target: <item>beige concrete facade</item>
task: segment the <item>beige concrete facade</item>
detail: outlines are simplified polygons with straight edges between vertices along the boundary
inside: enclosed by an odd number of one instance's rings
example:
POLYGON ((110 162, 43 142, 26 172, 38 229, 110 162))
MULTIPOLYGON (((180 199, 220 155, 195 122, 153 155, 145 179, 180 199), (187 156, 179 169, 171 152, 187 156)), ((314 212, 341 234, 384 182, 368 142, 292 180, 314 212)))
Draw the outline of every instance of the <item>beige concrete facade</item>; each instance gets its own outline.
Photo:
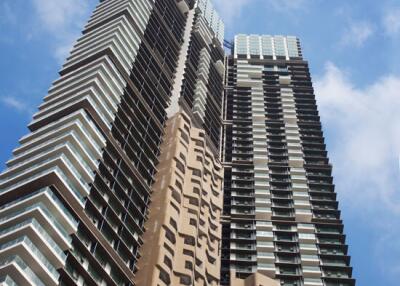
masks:
POLYGON ((222 191, 223 170, 217 156, 212 153, 205 139, 204 131, 192 126, 189 118, 183 112, 179 112, 169 119, 167 123, 164 141, 161 148, 161 156, 155 183, 152 189, 152 202, 150 208, 149 219, 146 224, 146 231, 143 238, 145 242, 141 252, 142 256, 138 261, 137 285, 143 286, 164 285, 219 285, 220 267, 221 228, 220 217, 222 209, 223 197, 222 191))
POLYGON ((230 285, 233 286, 279 286, 280 284, 279 282, 264 275, 260 273, 256 272, 250 276, 245 279, 236 278, 236 276, 233 272, 231 275, 231 280, 230 285))

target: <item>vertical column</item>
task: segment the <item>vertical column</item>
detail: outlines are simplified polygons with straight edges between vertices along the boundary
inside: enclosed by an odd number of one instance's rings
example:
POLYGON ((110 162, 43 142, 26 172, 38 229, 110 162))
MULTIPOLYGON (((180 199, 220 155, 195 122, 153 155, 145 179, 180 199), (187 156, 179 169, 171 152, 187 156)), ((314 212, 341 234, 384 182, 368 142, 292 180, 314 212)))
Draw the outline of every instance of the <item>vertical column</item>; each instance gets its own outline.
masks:
POLYGON ((301 261, 302 268, 302 272, 304 279, 304 285, 309 286, 313 285, 318 286, 323 285, 321 278, 322 274, 319 265, 318 251, 317 244, 317 239, 315 233, 315 227, 313 224, 309 224, 299 223, 297 226, 299 241, 299 246, 301 261))
POLYGON ((270 181, 268 163, 268 152, 266 124, 263 81, 262 77, 263 73, 263 66, 253 66, 249 65, 247 68, 250 79, 251 87, 251 100, 252 122, 253 150, 254 180, 255 203, 256 225, 257 261, 257 269, 274 276, 275 271, 273 249, 273 236, 271 218, 271 204, 270 181))
MULTIPOLYGON (((179 111, 179 99, 181 95, 182 83, 184 78, 186 62, 187 57, 189 49, 190 39, 191 33, 193 29, 193 26, 195 14, 195 10, 191 9, 187 14, 187 20, 184 34, 183 39, 183 43, 180 52, 180 54, 176 70, 176 74, 172 91, 171 100, 171 104, 166 110, 168 118, 172 116, 179 111)), ((181 7, 185 7, 186 3, 184 0, 179 2, 181 7)))
POLYGON ((312 216, 309 194, 309 188, 307 182, 306 171, 304 167, 304 155, 302 149, 294 97, 293 89, 290 87, 292 80, 290 75, 279 75, 279 81, 281 86, 281 93, 283 114, 285 127, 285 132, 287 144, 291 183, 292 183, 293 199, 296 217, 296 221, 300 222, 297 227, 302 270, 305 281, 305 285, 319 285, 321 274, 317 253, 318 253, 316 243, 315 228, 313 224, 308 224, 311 222, 312 216))
POLYGON ((210 64, 211 58, 207 48, 203 48, 200 53, 199 66, 197 73, 198 77, 194 93, 193 111, 195 115, 199 117, 202 123, 204 123, 207 95, 207 83, 209 79, 209 74, 210 64))
MULTIPOLYGON (((304 167, 304 155, 302 150, 298 124, 293 93, 293 89, 289 87, 282 87, 281 90, 282 105, 285 128, 285 132, 288 148, 288 155, 290 171, 290 175, 292 184, 293 198, 295 210, 296 218, 297 221, 306 222, 310 222, 312 217, 311 208, 309 198, 306 174, 304 167)), ((291 79, 289 75, 280 75, 279 78, 281 85, 288 85, 291 83, 291 79)))

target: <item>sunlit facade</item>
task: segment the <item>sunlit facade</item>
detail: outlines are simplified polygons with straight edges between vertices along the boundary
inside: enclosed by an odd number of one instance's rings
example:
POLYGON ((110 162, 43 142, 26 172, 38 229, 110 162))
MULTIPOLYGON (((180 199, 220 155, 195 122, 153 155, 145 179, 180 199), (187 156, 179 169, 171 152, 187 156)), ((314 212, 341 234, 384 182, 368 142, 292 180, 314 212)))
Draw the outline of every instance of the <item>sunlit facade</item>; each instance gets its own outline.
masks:
POLYGON ((354 285, 340 213, 332 180, 332 168, 328 159, 307 61, 303 59, 299 40, 294 36, 236 35, 234 43, 233 54, 227 58, 227 70, 224 121, 224 142, 223 163, 225 168, 224 187, 223 234, 221 285, 231 285, 253 283, 255 273, 274 279, 265 285, 328 286, 338 285, 347 286, 354 285), (246 282, 237 280, 248 278, 246 282))

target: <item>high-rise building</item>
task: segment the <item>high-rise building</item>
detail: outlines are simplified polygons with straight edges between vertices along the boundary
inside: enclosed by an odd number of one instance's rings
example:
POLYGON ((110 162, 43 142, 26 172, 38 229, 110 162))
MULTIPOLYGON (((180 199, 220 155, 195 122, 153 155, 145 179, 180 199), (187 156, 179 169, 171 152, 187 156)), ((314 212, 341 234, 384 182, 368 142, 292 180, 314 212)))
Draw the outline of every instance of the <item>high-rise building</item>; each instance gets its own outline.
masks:
POLYGON ((223 170, 219 159, 221 146, 224 60, 223 39, 224 27, 210 0, 199 0, 194 9, 188 10, 188 18, 177 76, 175 80, 176 88, 172 97, 172 104, 167 110, 169 117, 166 126, 157 173, 152 191, 152 201, 148 220, 145 225, 147 230, 143 237, 145 243, 142 248, 143 254, 138 263, 137 284, 142 286, 169 285, 220 285, 221 226, 220 221, 223 197, 222 192, 223 170))
POLYGON ((168 120, 165 138, 161 148, 162 153, 153 192, 149 218, 145 225, 147 229, 143 237, 145 243, 142 248, 143 255, 138 262, 137 285, 149 286, 156 285, 219 285, 220 275, 220 259, 221 229, 220 218, 222 211, 222 189, 223 171, 222 166, 205 137, 204 129, 196 128, 184 112, 180 112, 168 120))
POLYGON ((227 60, 226 91, 225 95, 223 161, 225 170, 224 187, 223 230, 221 285, 250 285, 343 286, 354 285, 343 228, 331 174, 332 168, 328 159, 307 61, 303 59, 299 41, 295 36, 239 35, 235 37, 233 53, 227 60))
MULTIPOLYGON (((164 269, 171 262, 177 270, 169 278, 173 283, 202 280, 211 285, 219 284, 220 234, 219 216, 222 210, 222 170, 219 160, 222 119, 221 114, 223 90, 224 56, 222 44, 224 26, 209 1, 179 0, 103 0, 96 8, 63 67, 29 126, 30 133, 21 139, 12 159, 7 162, 7 168, 0 176, 0 285, 144 285, 140 272, 150 273, 156 269, 158 261, 150 261, 140 270, 137 265, 140 257, 149 258, 143 235, 146 228, 156 229, 156 234, 164 235, 159 226, 150 225, 160 215, 163 219, 170 213, 173 220, 164 222, 163 229, 178 243, 163 263, 164 269), (165 214, 160 214, 157 201, 167 197, 181 200, 173 204, 178 209, 164 208, 165 214), (177 135, 178 124, 186 135, 180 142, 168 137, 177 135), (176 162, 184 165, 174 165, 175 171, 187 173, 177 175, 165 173, 176 162), (169 183, 177 192, 167 194, 169 183), (154 194, 153 211, 148 211, 154 194), (159 149, 165 145, 162 157, 159 149), (192 190, 180 190, 179 186, 188 188, 192 190), (176 157, 169 152, 179 151, 176 157), (149 226, 144 225, 150 215, 149 226), (163 172, 157 174, 158 165, 163 172), (158 178, 167 180, 154 182, 158 178)), ((164 278, 163 271, 157 277, 164 278)))
POLYGON ((30 133, 23 137, 0 177, 0 285, 153 286, 157 285, 314 286, 354 286, 339 212, 307 62, 303 60, 299 42, 296 37, 244 35, 236 35, 232 55, 226 57, 224 51, 224 25, 210 0, 104 0, 99 3, 63 67, 29 126, 30 133))

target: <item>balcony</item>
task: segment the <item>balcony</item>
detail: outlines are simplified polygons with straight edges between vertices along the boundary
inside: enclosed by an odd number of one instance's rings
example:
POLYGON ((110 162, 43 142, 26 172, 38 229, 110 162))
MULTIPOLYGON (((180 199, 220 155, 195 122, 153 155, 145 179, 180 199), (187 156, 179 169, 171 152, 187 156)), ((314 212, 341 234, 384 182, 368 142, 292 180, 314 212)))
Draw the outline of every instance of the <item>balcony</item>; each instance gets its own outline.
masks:
POLYGON ((279 270, 280 271, 276 274, 291 276, 296 276, 300 275, 300 272, 298 268, 284 268, 280 267, 279 270))
POLYGON ((345 251, 339 248, 326 248, 320 247, 320 254, 323 255, 335 255, 340 256, 345 255, 345 251))
POLYGON ((251 176, 238 176, 234 175, 230 178, 232 178, 232 181, 238 180, 241 181, 252 181, 255 179, 251 176))
POLYGON ((238 244, 232 244, 230 247, 231 250, 248 251, 255 251, 256 249, 255 245, 250 244, 248 245, 242 244, 244 245, 238 244))
POLYGON ((252 189, 254 188, 254 184, 242 184, 232 183, 231 188, 246 189, 252 189))
POLYGON ((350 278, 349 274, 345 272, 326 271, 324 271, 324 278, 350 278))
POLYGON ((233 254, 235 255, 231 255, 231 260, 234 261, 245 262, 252 263, 256 262, 256 256, 249 255, 245 255, 233 254))
POLYGON ((322 259, 322 263, 320 263, 324 266, 342 267, 348 267, 348 265, 346 261, 342 260, 335 259, 337 260, 331 259, 322 259))
POLYGON ((255 240, 256 238, 256 236, 255 235, 245 234, 241 234, 231 233, 230 237, 231 239, 240 240, 255 240))
POLYGON ((231 226, 232 229, 247 230, 254 230, 256 229, 254 225, 250 224, 244 224, 232 223, 231 226))
POLYGON ((299 258, 296 256, 283 256, 280 254, 279 254, 276 260, 276 263, 289 264, 299 264, 300 262, 299 258))
POLYGON ((316 278, 321 277, 321 271, 320 267, 316 266, 303 266, 302 268, 303 274, 304 276, 309 277, 314 277, 316 278))

